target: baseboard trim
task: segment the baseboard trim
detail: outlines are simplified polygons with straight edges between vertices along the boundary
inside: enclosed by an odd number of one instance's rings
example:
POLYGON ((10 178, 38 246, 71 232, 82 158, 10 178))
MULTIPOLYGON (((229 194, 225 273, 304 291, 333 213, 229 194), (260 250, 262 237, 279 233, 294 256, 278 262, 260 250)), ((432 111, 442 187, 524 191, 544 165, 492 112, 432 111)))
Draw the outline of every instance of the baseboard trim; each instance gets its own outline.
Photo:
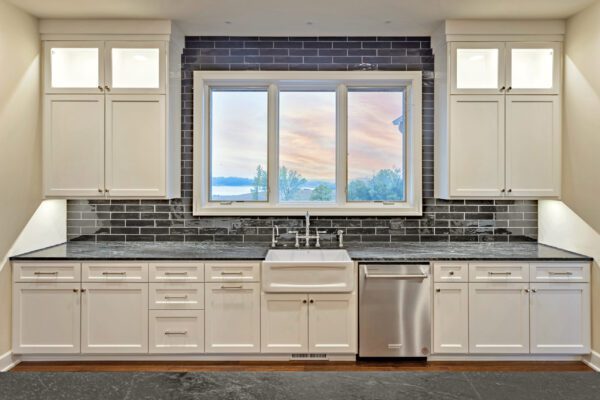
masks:
MULTIPOLYGON (((20 361, 24 362, 33 361, 31 362, 74 361, 119 361, 179 361, 183 362, 190 361, 288 361, 292 360, 291 354, 208 354, 180 354, 130 355, 94 355, 86 354, 61 355, 51 354, 47 355, 37 354, 26 354, 20 355, 20 361)), ((356 361, 356 354, 333 354, 327 356, 326 361, 338 362, 341 361, 356 361)), ((323 361, 322 359, 317 361, 323 361)))
POLYGON ((593 351, 592 351, 590 355, 586 355, 583 359, 583 362, 591 368, 597 372, 600 372, 600 353, 593 351))
POLYGON ((20 363, 20 358, 12 353, 12 351, 10 351, 0 356, 0 372, 4 372, 8 371, 16 366, 16 365, 20 363))
POLYGON ((544 355, 540 354, 536 355, 529 354, 517 355, 503 355, 499 354, 493 355, 480 355, 471 354, 467 355, 432 355, 428 357, 428 361, 471 361, 475 362, 480 361, 545 361, 583 361, 583 356, 579 355, 544 355))

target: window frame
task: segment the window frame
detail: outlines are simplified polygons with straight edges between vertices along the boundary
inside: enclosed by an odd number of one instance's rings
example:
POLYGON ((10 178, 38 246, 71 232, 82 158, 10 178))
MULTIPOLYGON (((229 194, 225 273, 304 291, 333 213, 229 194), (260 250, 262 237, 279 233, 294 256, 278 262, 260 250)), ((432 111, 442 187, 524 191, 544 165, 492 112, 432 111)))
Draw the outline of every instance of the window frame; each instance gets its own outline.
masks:
POLYGON ((253 216, 302 215, 308 210, 314 215, 342 216, 371 216, 422 215, 422 73, 418 71, 341 71, 283 71, 279 72, 253 71, 194 71, 193 82, 194 94, 193 118, 194 122, 193 169, 193 216, 253 216), (387 88, 396 86, 406 87, 405 110, 410 110, 405 116, 406 132, 404 140, 406 144, 405 171, 405 202, 364 202, 347 200, 347 87, 387 88), (268 92, 268 161, 267 166, 268 202, 209 202, 210 140, 210 90, 212 86, 216 88, 231 87, 266 87, 268 92), (336 94, 336 199, 334 203, 325 202, 301 203, 280 203, 278 181, 279 159, 278 126, 279 120, 278 105, 279 90, 286 90, 294 87, 304 90, 333 88, 336 94))

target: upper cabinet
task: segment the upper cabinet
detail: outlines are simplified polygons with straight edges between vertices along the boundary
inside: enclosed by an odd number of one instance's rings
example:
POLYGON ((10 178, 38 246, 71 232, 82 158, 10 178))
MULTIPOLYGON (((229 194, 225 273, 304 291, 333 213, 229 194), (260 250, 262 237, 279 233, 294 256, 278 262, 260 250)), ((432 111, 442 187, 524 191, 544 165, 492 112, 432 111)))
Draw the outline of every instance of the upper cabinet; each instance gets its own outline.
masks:
POLYGON ((560 21, 447 21, 432 37, 435 59, 435 182, 435 197, 447 199, 490 199, 515 198, 528 199, 561 198, 561 108, 562 44, 564 33, 564 23, 560 21))
POLYGON ((40 23, 44 48, 44 122, 43 126, 44 168, 44 193, 46 197, 61 198, 172 198, 180 196, 180 105, 181 100, 180 57, 182 50, 182 38, 173 33, 170 21, 90 21, 90 26, 72 21, 47 21, 40 23))
POLYGON ((561 45, 557 42, 451 42, 450 51, 451 94, 558 94, 560 90, 561 45))

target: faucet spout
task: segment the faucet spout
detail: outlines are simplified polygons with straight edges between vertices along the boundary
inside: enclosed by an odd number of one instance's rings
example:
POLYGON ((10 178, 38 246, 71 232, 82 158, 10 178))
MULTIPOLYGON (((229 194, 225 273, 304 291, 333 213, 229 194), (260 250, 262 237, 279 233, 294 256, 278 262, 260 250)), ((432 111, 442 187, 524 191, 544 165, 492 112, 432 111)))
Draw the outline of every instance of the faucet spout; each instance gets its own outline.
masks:
POLYGON ((310 215, 308 211, 307 210, 305 217, 305 246, 308 247, 310 246, 310 230, 309 232, 310 224, 310 215))

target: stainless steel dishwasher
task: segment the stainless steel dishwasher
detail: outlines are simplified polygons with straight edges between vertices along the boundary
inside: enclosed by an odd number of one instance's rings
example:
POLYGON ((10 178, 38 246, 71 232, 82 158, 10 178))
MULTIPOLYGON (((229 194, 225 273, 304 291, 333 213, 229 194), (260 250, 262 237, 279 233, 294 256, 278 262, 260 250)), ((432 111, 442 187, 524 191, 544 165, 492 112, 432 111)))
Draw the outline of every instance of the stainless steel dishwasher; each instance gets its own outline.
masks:
POLYGON ((430 266, 425 264, 359 264, 359 357, 426 357, 430 354, 431 332, 431 285, 430 266))

